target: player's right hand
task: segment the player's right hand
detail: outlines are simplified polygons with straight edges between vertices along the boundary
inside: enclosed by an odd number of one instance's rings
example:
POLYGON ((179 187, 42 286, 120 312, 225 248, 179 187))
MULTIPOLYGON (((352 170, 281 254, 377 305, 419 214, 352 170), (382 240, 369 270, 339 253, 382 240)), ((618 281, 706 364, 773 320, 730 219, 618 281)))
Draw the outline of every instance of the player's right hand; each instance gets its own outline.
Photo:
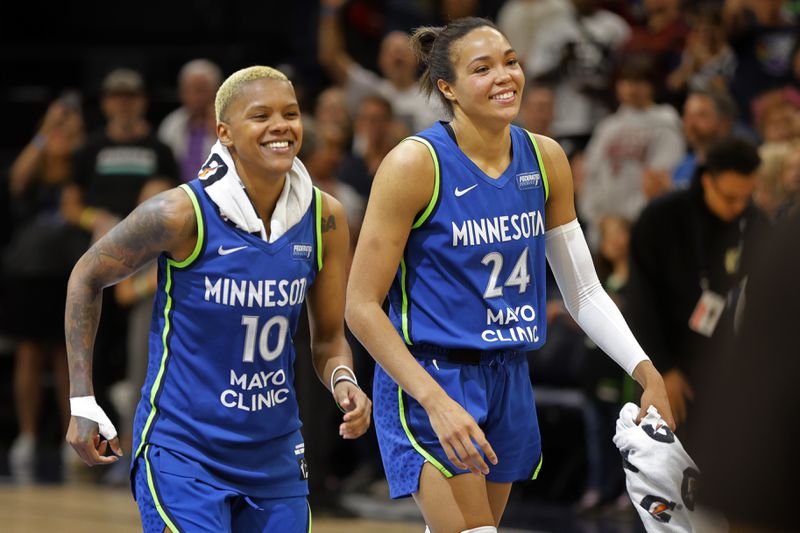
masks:
POLYGON ((460 405, 450 398, 446 397, 434 407, 428 410, 430 422, 449 460, 461 469, 467 469, 476 474, 489 474, 489 468, 475 445, 481 449, 492 464, 497 464, 498 460, 494 451, 486 439, 484 433, 469 413, 460 405))
POLYGON ((117 462, 123 453, 120 447, 118 435, 109 440, 101 439, 98 423, 92 420, 78 416, 71 416, 67 433, 66 440, 75 450, 83 461, 90 466, 101 464, 111 464, 117 462), (105 456, 109 446, 114 455, 105 456))

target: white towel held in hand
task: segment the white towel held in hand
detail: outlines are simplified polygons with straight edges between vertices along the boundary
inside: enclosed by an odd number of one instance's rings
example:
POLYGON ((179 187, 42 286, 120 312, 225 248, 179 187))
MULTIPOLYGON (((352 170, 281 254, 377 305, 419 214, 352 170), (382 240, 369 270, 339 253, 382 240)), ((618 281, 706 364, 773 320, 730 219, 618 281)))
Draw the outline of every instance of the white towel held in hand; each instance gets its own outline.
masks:
POLYGON ((613 441, 622 454, 628 493, 648 532, 714 533, 727 531, 728 527, 725 519, 698 507, 696 501, 700 473, 697 466, 685 450, 679 440, 661 417, 655 407, 651 406, 639 425, 634 422, 640 411, 639 407, 631 402, 623 406, 616 424, 616 432, 613 441))

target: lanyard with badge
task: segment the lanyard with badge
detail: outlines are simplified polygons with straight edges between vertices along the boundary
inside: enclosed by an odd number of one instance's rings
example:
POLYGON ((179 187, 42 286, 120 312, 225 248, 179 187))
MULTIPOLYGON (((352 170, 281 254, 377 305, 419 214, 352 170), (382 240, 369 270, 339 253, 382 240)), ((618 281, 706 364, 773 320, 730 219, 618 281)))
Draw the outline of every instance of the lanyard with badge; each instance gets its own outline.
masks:
MULTIPOLYGON (((700 268, 700 281, 701 295, 689 319, 689 326, 691 330, 707 337, 712 336, 728 303, 735 304, 743 284, 736 285, 729 293, 727 297, 711 290, 709 281, 707 249, 701 241, 700 230, 703 226, 699 223, 695 226, 698 230, 694 234, 697 256, 700 268)), ((724 260, 725 271, 729 274, 735 274, 739 270, 744 240, 744 234, 747 222, 743 216, 739 222, 739 241, 736 247, 726 250, 724 260)))

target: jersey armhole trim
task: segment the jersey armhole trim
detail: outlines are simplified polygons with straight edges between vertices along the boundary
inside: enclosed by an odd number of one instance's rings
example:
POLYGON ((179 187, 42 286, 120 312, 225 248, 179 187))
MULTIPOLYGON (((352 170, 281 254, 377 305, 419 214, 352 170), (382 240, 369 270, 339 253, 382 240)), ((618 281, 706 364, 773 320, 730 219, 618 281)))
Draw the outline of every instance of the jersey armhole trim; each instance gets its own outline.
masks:
POLYGON ((322 229, 322 196, 321 191, 318 187, 314 186, 314 233, 316 242, 317 270, 321 271, 323 267, 323 252, 322 229))
POLYGON ((188 184, 183 184, 179 186, 187 194, 191 201, 195 212, 197 227, 197 239, 196 244, 190 256, 182 261, 176 261, 168 257, 168 263, 173 266, 180 268, 184 268, 192 264, 200 254, 202 249, 205 236, 205 232, 203 215, 196 194, 188 184))
POLYGON ((440 191, 440 167, 437 154, 431 143, 427 140, 418 136, 410 136, 404 140, 412 140, 421 143, 427 148, 431 155, 434 165, 434 187, 431 199, 423 211, 413 223, 411 229, 417 229, 429 218, 437 203, 440 191))
POLYGON ((549 180, 548 180, 546 168, 542 159, 540 150, 536 141, 535 136, 531 131, 525 130, 533 146, 534 150, 541 173, 544 185, 545 202, 547 202, 549 195, 549 180))

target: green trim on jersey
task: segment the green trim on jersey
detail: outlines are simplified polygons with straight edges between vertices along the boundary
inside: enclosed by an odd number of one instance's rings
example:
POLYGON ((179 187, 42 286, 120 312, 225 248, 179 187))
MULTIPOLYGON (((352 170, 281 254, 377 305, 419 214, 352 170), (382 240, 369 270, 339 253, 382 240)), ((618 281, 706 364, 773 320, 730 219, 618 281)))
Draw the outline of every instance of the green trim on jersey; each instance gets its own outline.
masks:
POLYGON ((199 256, 204 240, 204 225, 202 213, 198 200, 194 192, 188 184, 183 184, 179 187, 186 192, 190 199, 193 205, 195 213, 197 225, 197 239, 195 247, 191 255, 181 262, 177 262, 171 259, 167 261, 179 268, 184 268, 192 263, 199 256))
POLYGON ((407 267, 405 262, 405 258, 402 258, 400 263, 401 273, 401 282, 402 304, 401 319, 403 338, 407 345, 414 345, 410 338, 409 327, 408 328, 409 295, 406 287, 407 273, 407 267))
POLYGON ((536 141, 535 136, 531 131, 525 130, 529 137, 534 147, 535 153, 540 169, 544 184, 545 198, 545 202, 547 202, 549 195, 549 182, 547 176, 547 172, 541 156, 540 150, 536 141))
POLYGON ((163 348, 160 367, 151 389, 149 398, 151 409, 143 429, 139 446, 135 453, 135 458, 140 454, 145 443, 148 432, 157 413, 156 398, 160 389, 164 374, 167 360, 169 356, 168 337, 171 328, 170 319, 170 313, 172 309, 172 268, 185 268, 192 264, 200 254, 203 247, 205 228, 201 209, 195 194, 189 185, 184 184, 179 187, 186 192, 192 202, 194 208, 197 226, 197 242, 191 255, 184 260, 179 262, 167 257, 166 262, 166 281, 164 289, 166 296, 166 303, 164 309, 164 327, 161 335, 163 348))
MULTIPOLYGON (((434 189, 430 200, 423 212, 413 221, 411 228, 413 230, 418 228, 426 222, 435 208, 438 202, 440 194, 440 167, 437 154, 431 143, 427 140, 418 136, 410 136, 404 140, 412 140, 421 143, 428 149, 434 164, 434 189)), ((407 290, 407 277, 408 273, 404 257, 400 262, 401 274, 402 310, 401 316, 403 339, 408 346, 413 344, 410 338, 408 319, 410 296, 407 290)))
POLYGON ((440 192, 440 167, 437 155, 432 145, 424 138, 416 136, 411 136, 406 138, 409 140, 414 140, 426 146, 431 155, 434 165, 435 175, 433 195, 425 209, 414 222, 411 229, 416 229, 422 225, 427 220, 434 208, 438 200, 440 192))
POLYGON ((543 458, 543 454, 540 453, 540 456, 538 464, 534 470, 532 476, 531 475, 531 480, 536 480, 542 466, 543 458))
POLYGON ((306 500, 308 508, 308 533, 311 533, 312 529, 312 513, 310 505, 310 503, 306 500))
POLYGON ((149 446, 145 450, 144 457, 146 468, 146 472, 149 489, 157 510, 161 518, 171 531, 176 532, 180 531, 174 524, 164 509, 162 504, 158 497, 158 493, 155 486, 153 478, 151 465, 147 453, 149 446))
POLYGON ((435 467, 447 478, 453 477, 452 473, 435 458, 422 448, 411 432, 405 417, 405 412, 403 400, 403 389, 398 385, 398 401, 400 421, 407 436, 413 447, 430 463, 435 467))
POLYGON ((314 185, 315 209, 315 234, 317 243, 317 267, 318 271, 321 271, 323 267, 323 252, 322 229, 322 194, 319 188, 314 185))

